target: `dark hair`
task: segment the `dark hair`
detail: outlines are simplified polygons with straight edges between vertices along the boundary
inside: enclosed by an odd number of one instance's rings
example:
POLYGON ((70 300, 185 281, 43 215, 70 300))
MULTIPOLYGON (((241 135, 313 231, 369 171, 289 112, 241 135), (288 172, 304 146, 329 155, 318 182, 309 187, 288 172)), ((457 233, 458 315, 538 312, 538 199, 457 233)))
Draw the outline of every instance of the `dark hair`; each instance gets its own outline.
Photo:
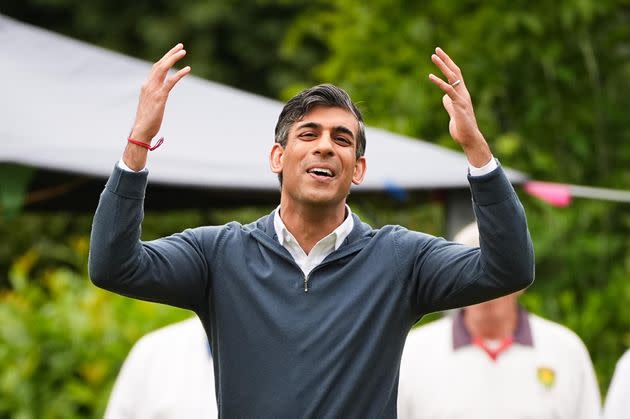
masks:
POLYGON ((366 146, 365 127, 362 115, 349 96, 345 91, 338 87, 331 84, 321 84, 302 91, 287 102, 279 116, 275 129, 275 142, 280 144, 282 147, 286 147, 291 126, 312 110, 315 106, 338 107, 347 110, 355 116, 358 122, 358 127, 356 149, 356 159, 364 155, 366 146))

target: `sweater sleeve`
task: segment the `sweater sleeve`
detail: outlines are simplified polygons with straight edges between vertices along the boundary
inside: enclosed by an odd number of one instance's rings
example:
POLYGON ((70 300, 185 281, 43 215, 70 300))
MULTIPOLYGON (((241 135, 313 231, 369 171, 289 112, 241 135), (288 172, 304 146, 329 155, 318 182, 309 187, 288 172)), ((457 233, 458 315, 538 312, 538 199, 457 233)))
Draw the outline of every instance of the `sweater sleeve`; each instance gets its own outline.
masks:
POLYGON ((477 220, 480 238, 480 248, 474 248, 447 241, 443 239, 399 228, 395 235, 395 247, 399 262, 399 275, 409 282, 413 302, 419 315, 427 313, 475 304, 517 291, 530 285, 534 278, 534 254, 523 207, 500 166, 492 172, 482 176, 469 177, 473 202, 473 207, 477 220))
POLYGON ((144 242, 140 240, 144 198, 148 172, 127 172, 116 166, 101 195, 93 221, 90 244, 89 263, 89 274, 93 283, 102 288, 130 297, 167 304, 196 311, 200 307, 207 292, 209 276, 205 256, 196 230, 190 230, 154 241, 144 242))

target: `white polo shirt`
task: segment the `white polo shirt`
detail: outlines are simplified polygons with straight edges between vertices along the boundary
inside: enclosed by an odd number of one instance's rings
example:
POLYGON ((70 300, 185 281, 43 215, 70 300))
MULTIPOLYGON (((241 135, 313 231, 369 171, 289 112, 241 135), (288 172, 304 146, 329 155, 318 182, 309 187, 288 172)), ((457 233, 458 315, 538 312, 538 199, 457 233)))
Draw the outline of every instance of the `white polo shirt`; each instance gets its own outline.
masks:
POLYGON ((216 418, 218 414, 216 402, 213 366, 207 337, 199 319, 195 317, 188 320, 171 325, 145 335, 134 346, 127 357, 114 385, 105 414, 105 419, 163 419, 216 418))
POLYGON ((608 392, 604 409, 604 419, 626 419, 630 418, 630 350, 627 350, 617 363, 615 370, 608 392))
POLYGON ((460 419, 594 419, 600 417, 600 395, 590 357, 581 340, 567 328, 523 311, 519 312, 519 322, 511 345, 494 360, 480 347, 475 345, 464 325, 462 310, 456 314, 411 331, 407 339, 401 363, 398 405, 399 419, 460 419))

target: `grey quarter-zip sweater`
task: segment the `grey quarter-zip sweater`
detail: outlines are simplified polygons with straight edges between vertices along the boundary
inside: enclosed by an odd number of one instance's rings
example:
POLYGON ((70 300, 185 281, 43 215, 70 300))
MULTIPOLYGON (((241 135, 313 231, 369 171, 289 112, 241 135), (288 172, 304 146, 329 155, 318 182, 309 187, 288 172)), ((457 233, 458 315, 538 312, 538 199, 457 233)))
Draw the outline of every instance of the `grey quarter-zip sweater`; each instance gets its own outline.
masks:
POLYGON ((409 329, 423 314, 477 303, 522 289, 534 280, 534 256, 523 208, 500 167, 486 175, 469 178, 480 235, 480 248, 470 248, 395 225, 374 230, 354 215, 354 228, 346 240, 306 277, 274 234, 273 213, 245 226, 235 222, 224 225, 197 228, 154 241, 140 241, 147 173, 126 172, 116 167, 102 194, 93 223, 89 262, 90 279, 98 286, 126 296, 190 309, 198 314, 211 340, 219 415, 224 418, 395 418, 399 364, 403 346, 409 329), (308 291, 303 287, 308 279, 308 291))

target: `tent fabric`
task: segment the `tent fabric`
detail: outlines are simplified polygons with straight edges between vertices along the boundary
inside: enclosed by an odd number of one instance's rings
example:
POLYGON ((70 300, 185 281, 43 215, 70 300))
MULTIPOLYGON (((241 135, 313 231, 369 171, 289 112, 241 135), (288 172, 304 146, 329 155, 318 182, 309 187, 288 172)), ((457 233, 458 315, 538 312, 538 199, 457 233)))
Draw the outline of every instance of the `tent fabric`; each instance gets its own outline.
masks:
MULTIPOLYGON (((151 64, 0 16, 0 78, 4 81, 0 102, 0 112, 4 121, 0 126, 0 162, 15 163, 37 168, 106 178, 120 157, 134 117, 140 87, 150 70, 151 64)), ((155 184, 235 190, 279 191, 277 177, 269 170, 268 157, 273 141, 274 127, 282 107, 282 103, 189 75, 177 85, 170 96, 160 136, 166 137, 165 145, 150 154, 151 182, 155 184)), ((393 187, 410 190, 467 187, 466 172, 467 165, 464 154, 375 128, 367 128, 367 156, 368 167, 366 179, 355 191, 384 191, 393 187)), ((527 178, 523 173, 507 170, 512 183, 521 183, 527 178)))

